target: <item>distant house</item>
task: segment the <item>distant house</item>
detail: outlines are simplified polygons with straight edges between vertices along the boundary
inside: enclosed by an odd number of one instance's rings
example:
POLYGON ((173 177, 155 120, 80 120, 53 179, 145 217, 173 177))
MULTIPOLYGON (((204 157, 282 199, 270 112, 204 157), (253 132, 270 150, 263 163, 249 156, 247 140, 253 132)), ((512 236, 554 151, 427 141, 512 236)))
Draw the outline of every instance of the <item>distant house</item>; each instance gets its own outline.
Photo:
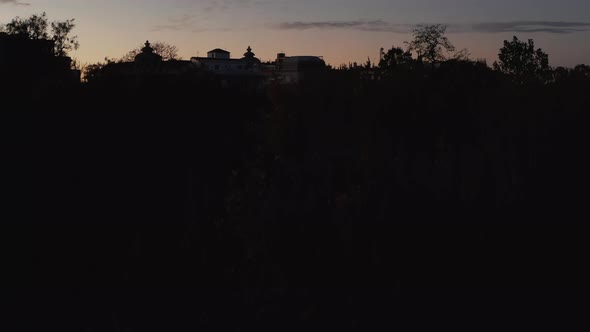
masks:
POLYGON ((263 72, 263 67, 261 62, 252 51, 252 47, 248 47, 242 58, 231 58, 230 52, 218 48, 207 52, 207 57, 192 57, 191 61, 199 69, 212 73, 221 79, 223 85, 228 87, 232 86, 256 88, 262 88, 265 81, 265 75, 263 72))
POLYGON ((261 70, 261 62, 252 51, 251 47, 248 47, 246 52, 242 58, 230 58, 230 52, 220 49, 215 49, 207 53, 207 57, 192 57, 191 61, 200 68, 209 71, 222 75, 229 75, 246 74, 246 75, 258 72, 261 70))
POLYGON ((206 57, 194 57, 190 60, 196 64, 198 68, 211 72, 223 78, 227 81, 235 80, 239 78, 256 78, 261 79, 263 83, 276 82, 284 84, 297 83, 301 81, 307 74, 325 69, 326 64, 322 57, 316 56, 287 56, 283 53, 279 53, 275 61, 273 62, 262 63, 255 55, 250 46, 242 58, 230 58, 230 52, 220 49, 215 49, 208 52, 206 57))
POLYGON ((226 51, 222 49, 217 48, 207 53, 207 58, 224 59, 230 59, 230 52, 226 51))
POLYGON ((275 65, 275 77, 279 82, 288 84, 291 83, 297 83, 303 80, 305 76, 326 69, 326 64, 322 57, 318 56, 287 56, 283 53, 278 53, 275 65))
POLYGON ((175 60, 163 61, 161 56, 156 53, 148 41, 145 46, 132 62, 114 62, 106 65, 99 73, 99 78, 115 78, 119 82, 125 81, 131 84, 140 83, 149 77, 156 77, 160 79, 169 78, 175 78, 181 75, 192 75, 196 77, 200 75, 214 78, 211 82, 220 83, 222 87, 231 88, 240 88, 250 90, 260 90, 270 83, 287 84, 298 83, 311 73, 322 71, 327 68, 322 57, 314 56, 287 56, 283 53, 278 53, 276 61, 262 63, 256 56, 251 47, 248 47, 241 58, 232 58, 230 52, 219 48, 207 52, 207 57, 193 57, 188 61, 179 61, 175 60))

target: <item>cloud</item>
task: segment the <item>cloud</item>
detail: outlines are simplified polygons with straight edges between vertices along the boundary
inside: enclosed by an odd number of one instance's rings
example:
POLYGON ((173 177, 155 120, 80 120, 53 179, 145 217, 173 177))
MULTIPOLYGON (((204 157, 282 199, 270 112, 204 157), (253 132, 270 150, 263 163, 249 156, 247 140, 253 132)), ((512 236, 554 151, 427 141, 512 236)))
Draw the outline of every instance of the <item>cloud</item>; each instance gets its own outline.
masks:
POLYGON ((20 6, 30 6, 30 3, 24 2, 22 2, 18 0, 0 0, 0 4, 10 4, 20 6))
POLYGON ((291 22, 285 22, 274 25, 274 27, 284 30, 296 30, 319 29, 352 29, 366 31, 398 32, 402 33, 411 31, 413 25, 403 24, 395 24, 386 22, 382 20, 352 20, 350 21, 323 21, 303 22, 299 21, 291 22))
POLYGON ((193 26, 194 20, 197 16, 193 14, 186 14, 179 17, 169 18, 166 24, 157 25, 152 27, 151 31, 156 32, 168 30, 175 31, 185 30, 193 26))
POLYGON ((0 0, 0 5, 3 4, 10 4, 18 6, 30 6, 30 3, 26 2, 22 2, 17 0, 0 0))
POLYGON ((195 28, 190 32, 197 33, 218 32, 225 32, 234 31, 233 29, 229 28, 195 28))
POLYGON ((540 32, 562 34, 586 31, 590 31, 590 22, 574 22, 552 21, 514 21, 512 22, 493 22, 474 24, 473 26, 473 30, 479 32, 495 33, 508 32, 540 32))
POLYGON ((187 13, 181 16, 168 18, 164 23, 152 26, 150 32, 173 31, 191 31, 197 33, 213 31, 230 31, 235 29, 219 26, 220 22, 219 18, 223 16, 224 18, 229 15, 230 18, 241 15, 246 11, 264 7, 269 0, 201 0, 197 1, 191 0, 176 0, 178 5, 187 13))
POLYGON ((190 31, 194 33, 212 32, 215 31, 217 32, 222 31, 232 31, 232 29, 225 27, 204 27, 202 23, 204 20, 200 19, 199 15, 193 14, 186 14, 178 17, 169 18, 167 23, 158 25, 152 27, 150 31, 152 32, 171 31, 190 31))
POLYGON ((236 7, 243 8, 250 8, 257 5, 262 5, 262 1, 250 0, 210 0, 202 2, 204 3, 203 10, 207 12, 218 11, 225 11, 232 8, 236 7))
MULTIPOLYGON (((491 22, 468 24, 446 24, 450 32, 458 33, 469 32, 491 33, 514 32, 538 32, 562 34, 579 32, 590 31, 590 22, 537 21, 513 21, 511 22, 491 22)), ((318 21, 304 22, 300 21, 288 22, 284 22, 273 25, 273 27, 283 30, 333 29, 349 29, 365 31, 390 32, 397 33, 406 33, 411 32, 416 25, 410 24, 397 24, 388 22, 381 20, 350 20, 348 21, 318 21)))
POLYGON ((185 8, 196 9, 203 13, 210 14, 214 12, 216 13, 223 12, 233 9, 245 9, 250 8, 256 6, 260 6, 265 5, 264 1, 270 1, 268 0, 174 0, 177 4, 185 8))

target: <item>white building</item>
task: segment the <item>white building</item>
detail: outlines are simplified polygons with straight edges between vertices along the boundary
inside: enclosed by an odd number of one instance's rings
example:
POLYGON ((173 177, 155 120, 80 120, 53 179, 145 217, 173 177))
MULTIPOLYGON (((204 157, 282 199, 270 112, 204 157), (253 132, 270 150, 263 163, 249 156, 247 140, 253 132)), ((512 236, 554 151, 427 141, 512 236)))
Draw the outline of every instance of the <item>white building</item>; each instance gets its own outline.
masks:
POLYGON ((238 59, 232 59, 229 52, 218 48, 210 51, 207 53, 207 57, 192 57, 191 61, 198 67, 217 74, 224 75, 252 74, 261 70, 261 63, 259 59, 255 57, 255 55, 250 47, 248 47, 246 52, 242 58, 238 59))
POLYGON ((287 56, 283 53, 279 53, 274 62, 262 63, 255 55, 252 51, 251 47, 248 47, 246 52, 242 58, 238 59, 232 59, 229 52, 222 49, 215 49, 208 52, 206 57, 192 57, 191 60, 197 67, 222 77, 228 82, 233 80, 254 78, 259 79, 267 83, 271 81, 286 84, 296 83, 302 80, 307 74, 325 69, 327 65, 321 56, 287 56))

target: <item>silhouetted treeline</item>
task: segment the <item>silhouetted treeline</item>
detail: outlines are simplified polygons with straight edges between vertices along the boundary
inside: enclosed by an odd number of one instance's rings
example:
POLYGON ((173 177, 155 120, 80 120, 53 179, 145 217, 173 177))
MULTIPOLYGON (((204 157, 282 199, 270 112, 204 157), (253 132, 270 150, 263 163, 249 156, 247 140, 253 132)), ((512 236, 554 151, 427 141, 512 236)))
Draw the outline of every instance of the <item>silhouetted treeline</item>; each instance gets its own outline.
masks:
MULTIPOLYGON (((263 93, 222 87, 213 76, 145 77, 131 82, 99 81, 79 86, 51 88, 33 96, 26 93, 2 96, 8 182, 14 213, 4 224, 10 230, 2 233, 11 268, 5 271, 10 283, 29 292, 70 299, 64 310, 73 318, 49 311, 42 318, 91 331, 135 328, 167 330, 189 326, 225 330, 252 325, 283 330, 302 330, 306 321, 330 322, 326 329, 376 328, 389 321, 392 313, 409 313, 422 292, 406 290, 413 287, 586 287, 588 275, 583 265, 588 251, 586 193, 589 183, 587 157, 590 76, 586 67, 554 70, 554 80, 521 84, 481 63, 451 60, 436 66, 397 67, 379 79, 366 79, 355 70, 331 70, 310 75, 298 85, 270 85, 263 93)), ((497 293, 489 292, 491 305, 506 305, 497 293)), ((38 326, 38 322, 26 321, 23 330, 38 326)), ((540 295, 532 292, 522 296, 532 299, 540 295)))

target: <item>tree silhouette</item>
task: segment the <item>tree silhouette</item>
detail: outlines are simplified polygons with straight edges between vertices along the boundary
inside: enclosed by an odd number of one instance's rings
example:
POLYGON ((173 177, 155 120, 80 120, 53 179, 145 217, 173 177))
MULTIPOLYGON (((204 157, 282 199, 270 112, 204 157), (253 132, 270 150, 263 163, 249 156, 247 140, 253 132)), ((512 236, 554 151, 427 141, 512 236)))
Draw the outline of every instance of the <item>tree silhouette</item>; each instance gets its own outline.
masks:
POLYGON ((100 78, 100 74, 103 68, 107 65, 118 62, 113 59, 105 57, 104 62, 99 62, 91 64, 85 64, 81 71, 82 73, 82 80, 88 82, 92 82, 100 78))
POLYGON ((3 30, 12 35, 19 35, 32 40, 52 40, 54 44, 53 54, 57 56, 67 56, 70 51, 79 49, 79 44, 77 36, 71 36, 71 32, 75 28, 74 19, 62 21, 56 21, 49 23, 45 12, 39 15, 33 14, 29 18, 23 19, 17 17, 4 26, 3 30), (51 34, 48 32, 51 25, 51 34))
POLYGON ((447 27, 443 25, 438 24, 436 25, 420 25, 415 29, 413 31, 414 40, 408 43, 408 51, 417 53, 418 60, 425 60, 431 63, 441 62, 446 60, 446 56, 444 55, 444 51, 453 52, 455 48, 445 35, 447 27))
POLYGON ((402 72, 409 74, 414 67, 416 61, 412 58, 412 54, 408 51, 405 51, 398 47, 393 47, 381 56, 382 57, 379 63, 379 68, 382 76, 392 78, 398 76, 402 72))
MULTIPOLYGON (((150 44, 155 53, 161 56, 163 61, 175 60, 179 60, 178 49, 176 46, 163 42, 157 42, 150 44)), ((122 62, 133 62, 138 54, 142 52, 143 45, 142 45, 130 51, 124 56, 119 60, 122 62)))
POLYGON ((541 49, 535 49, 534 41, 530 38, 528 42, 520 41, 515 35, 512 41, 505 40, 503 48, 500 49, 499 57, 499 61, 494 63, 494 69, 510 76, 517 82, 522 83, 531 79, 543 79, 549 70, 549 59, 548 54, 541 49))
POLYGON ((52 39, 55 43, 54 48, 56 56, 67 56, 68 53, 73 50, 77 50, 79 47, 79 43, 76 36, 70 36, 71 32, 75 26, 74 19, 70 19, 65 21, 60 22, 56 21, 51 23, 52 33, 52 39))
POLYGON ((379 68, 386 69, 391 68, 396 66, 409 63, 413 61, 411 52, 404 50, 398 47, 393 47, 386 52, 383 56, 379 64, 379 68))
POLYGON ((579 76, 581 77, 590 78, 590 65, 580 64, 574 67, 574 73, 579 76))
POLYGON ((23 19, 19 17, 15 17, 12 21, 5 25, 5 29, 8 34, 16 35, 20 35, 32 40, 45 39, 49 39, 48 30, 49 25, 46 14, 45 12, 37 16, 36 14, 30 16, 29 18, 23 19))
POLYGON ((454 54, 452 59, 454 60, 461 61, 469 61, 471 55, 468 49, 465 48, 460 50, 454 54))

